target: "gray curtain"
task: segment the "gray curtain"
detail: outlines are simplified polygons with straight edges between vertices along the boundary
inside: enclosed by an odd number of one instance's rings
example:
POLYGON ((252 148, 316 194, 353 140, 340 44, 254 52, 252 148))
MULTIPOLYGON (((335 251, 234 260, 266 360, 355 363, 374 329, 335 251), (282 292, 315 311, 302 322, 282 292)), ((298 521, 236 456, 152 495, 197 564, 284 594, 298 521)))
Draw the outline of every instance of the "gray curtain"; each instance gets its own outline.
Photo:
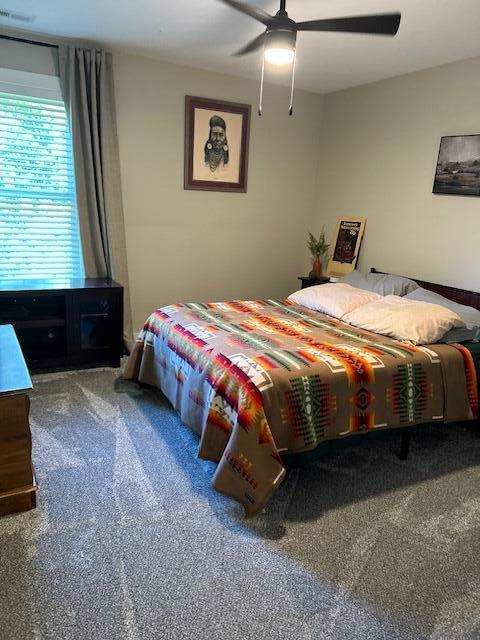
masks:
POLYGON ((59 52, 59 66, 61 86, 67 112, 70 118, 72 137, 80 231, 86 277, 112 278, 124 286, 124 333, 128 347, 132 340, 132 326, 128 282, 128 275, 117 134, 112 62, 111 53, 71 46, 61 46, 59 52))

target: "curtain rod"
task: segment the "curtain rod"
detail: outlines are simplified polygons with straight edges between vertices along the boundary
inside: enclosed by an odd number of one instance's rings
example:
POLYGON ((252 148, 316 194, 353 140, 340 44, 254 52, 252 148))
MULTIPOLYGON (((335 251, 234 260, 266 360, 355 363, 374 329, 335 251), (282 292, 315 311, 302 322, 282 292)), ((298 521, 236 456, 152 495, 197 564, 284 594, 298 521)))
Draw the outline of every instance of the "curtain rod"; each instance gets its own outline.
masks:
POLYGON ((0 39, 4 39, 14 41, 40 46, 57 49, 59 48, 59 45, 54 44, 40 41, 33 40, 25 38, 17 37, 8 35, 0 34, 0 39))

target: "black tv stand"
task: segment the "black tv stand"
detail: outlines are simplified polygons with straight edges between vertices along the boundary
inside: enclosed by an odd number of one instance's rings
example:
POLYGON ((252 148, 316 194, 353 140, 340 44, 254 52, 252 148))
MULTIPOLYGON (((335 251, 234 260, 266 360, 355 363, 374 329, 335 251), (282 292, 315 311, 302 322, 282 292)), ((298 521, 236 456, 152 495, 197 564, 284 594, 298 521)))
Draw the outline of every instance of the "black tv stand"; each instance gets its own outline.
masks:
POLYGON ((18 281, 0 282, 0 324, 13 324, 29 368, 34 371, 71 369, 100 366, 118 366, 123 352, 123 287, 114 281, 106 279, 77 279, 60 283, 40 281, 18 281))

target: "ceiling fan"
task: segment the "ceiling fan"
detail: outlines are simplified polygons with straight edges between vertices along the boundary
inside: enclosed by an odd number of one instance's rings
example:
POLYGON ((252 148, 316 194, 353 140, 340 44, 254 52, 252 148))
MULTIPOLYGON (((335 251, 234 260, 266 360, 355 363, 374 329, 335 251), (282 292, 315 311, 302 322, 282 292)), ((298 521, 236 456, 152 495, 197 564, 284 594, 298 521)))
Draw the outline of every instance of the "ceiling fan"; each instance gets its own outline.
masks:
POLYGON ((235 54, 241 56, 252 52, 264 47, 262 66, 259 111, 260 116, 262 112, 262 106, 264 71, 265 60, 271 64, 284 65, 293 63, 292 73, 289 115, 293 114, 293 96, 296 50, 297 31, 338 32, 358 33, 376 35, 394 36, 400 27, 401 13, 394 13, 313 20, 301 22, 296 22, 289 17, 286 8, 286 0, 280 0, 280 9, 273 17, 262 9, 237 0, 220 0, 225 4, 251 17, 264 25, 267 29, 235 54))

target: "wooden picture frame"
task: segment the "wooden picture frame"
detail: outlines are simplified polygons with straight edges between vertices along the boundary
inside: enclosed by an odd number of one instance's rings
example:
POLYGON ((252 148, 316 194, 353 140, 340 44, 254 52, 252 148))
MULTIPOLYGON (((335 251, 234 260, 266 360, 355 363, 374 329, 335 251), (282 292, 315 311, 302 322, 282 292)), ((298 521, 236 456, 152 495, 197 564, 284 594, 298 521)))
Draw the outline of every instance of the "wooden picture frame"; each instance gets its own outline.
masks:
POLYGON ((185 96, 185 146, 184 169, 184 189, 246 193, 247 188, 248 155, 251 105, 191 96, 185 96))
POLYGON ((346 216, 337 218, 337 223, 332 257, 329 261, 327 269, 327 275, 331 277, 342 277, 353 271, 356 267, 364 232, 366 221, 366 217, 352 217, 346 216))

